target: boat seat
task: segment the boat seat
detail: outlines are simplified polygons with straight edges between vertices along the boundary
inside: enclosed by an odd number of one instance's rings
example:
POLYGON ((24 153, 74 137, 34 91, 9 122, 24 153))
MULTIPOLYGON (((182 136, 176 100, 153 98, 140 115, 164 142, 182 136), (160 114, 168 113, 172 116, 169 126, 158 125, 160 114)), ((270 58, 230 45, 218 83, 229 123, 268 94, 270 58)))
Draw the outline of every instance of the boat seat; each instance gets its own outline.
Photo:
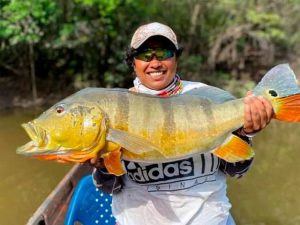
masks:
POLYGON ((92 178, 92 175, 87 175, 82 178, 76 187, 70 202, 66 216, 65 221, 65 225, 73 225, 77 222, 76 224, 80 223, 84 225, 115 225, 117 220, 112 216, 111 207, 112 198, 111 195, 103 192, 94 186, 92 178))

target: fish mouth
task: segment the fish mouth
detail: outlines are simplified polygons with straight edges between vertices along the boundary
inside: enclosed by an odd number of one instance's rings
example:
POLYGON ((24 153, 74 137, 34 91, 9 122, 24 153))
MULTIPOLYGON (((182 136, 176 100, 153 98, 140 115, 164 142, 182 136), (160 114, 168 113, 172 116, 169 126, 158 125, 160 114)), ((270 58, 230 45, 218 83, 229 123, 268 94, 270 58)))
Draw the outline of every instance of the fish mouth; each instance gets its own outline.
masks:
POLYGON ((44 129, 40 127, 33 122, 29 122, 21 125, 25 130, 29 137, 30 137, 31 141, 22 146, 18 147, 16 151, 17 154, 23 155, 31 157, 55 159, 58 156, 65 156, 75 154, 87 154, 97 145, 101 138, 102 134, 101 130, 99 130, 97 135, 95 141, 88 146, 84 147, 76 148, 68 148, 58 145, 54 148, 49 148, 48 144, 51 138, 49 133, 44 129))
POLYGON ((17 152, 17 154, 29 155, 40 154, 41 152, 40 150, 47 144, 48 140, 46 131, 40 127, 31 122, 20 125, 25 129, 25 130, 29 137, 30 137, 31 141, 24 145, 18 148, 16 152, 17 152))

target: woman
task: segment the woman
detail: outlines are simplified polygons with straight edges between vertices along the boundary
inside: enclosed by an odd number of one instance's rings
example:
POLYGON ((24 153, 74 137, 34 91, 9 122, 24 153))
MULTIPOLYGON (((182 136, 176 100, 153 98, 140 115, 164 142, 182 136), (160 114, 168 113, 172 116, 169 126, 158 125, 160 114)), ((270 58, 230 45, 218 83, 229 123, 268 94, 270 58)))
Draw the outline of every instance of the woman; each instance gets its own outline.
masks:
MULTIPOLYGON (((200 154, 200 153, 170 162, 150 164, 123 160, 123 165, 126 170, 127 174, 122 177, 117 177, 107 174, 101 163, 97 158, 90 161, 96 168, 93 173, 95 184, 105 191, 113 192, 113 200, 112 209, 119 225, 164 224, 180 224, 207 225, 224 224, 231 225, 235 224, 229 212, 231 205, 226 195, 226 175, 240 177, 246 173, 253 159, 233 164, 227 163, 208 152, 200 154), (165 168, 173 168, 172 173, 165 168)), ((159 23, 151 23, 139 27, 133 35, 127 57, 127 65, 134 70, 136 77, 132 91, 165 97, 183 93, 205 85, 198 82, 182 81, 177 73, 177 62, 181 52, 177 42, 176 35, 170 27, 159 23)), ((271 120, 273 113, 272 105, 264 98, 252 96, 250 92, 245 99, 244 127, 233 133, 250 143, 251 135, 264 128, 271 120)))

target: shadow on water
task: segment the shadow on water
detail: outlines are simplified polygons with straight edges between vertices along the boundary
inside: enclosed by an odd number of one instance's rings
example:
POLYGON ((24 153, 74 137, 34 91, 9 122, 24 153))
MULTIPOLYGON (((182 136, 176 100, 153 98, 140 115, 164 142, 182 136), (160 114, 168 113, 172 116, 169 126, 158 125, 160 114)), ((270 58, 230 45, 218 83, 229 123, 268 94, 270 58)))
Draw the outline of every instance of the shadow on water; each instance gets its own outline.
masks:
MULTIPOLYGON (((297 162, 300 157, 299 145, 300 141, 300 124, 292 124, 272 122, 269 127, 257 135, 254 139, 254 147, 256 155, 254 164, 247 175, 243 178, 238 180, 233 179, 229 179, 229 196, 233 205, 232 212, 238 225, 291 225, 300 224, 300 198, 297 196, 300 191, 300 179, 298 173, 300 170, 300 163, 297 162)), ((8 112, 0 114, 0 148, 1 152, 0 165, 0 224, 11 225, 24 225, 32 214, 56 185, 66 172, 71 168, 72 164, 62 164, 54 162, 43 161, 16 155, 15 151, 17 147, 26 143, 29 139, 20 125, 34 118, 40 112, 32 113, 25 111, 8 112)))
POLYGON ((300 151, 299 147, 300 141, 300 124, 285 123, 274 121, 268 127, 254 138, 254 149, 256 153, 254 164, 247 175, 243 178, 239 180, 230 179, 229 186, 229 194, 233 207, 232 211, 237 223, 243 225, 293 225, 300 224, 300 199, 298 195, 300 191, 300 177, 299 179, 300 165, 299 161, 300 155, 300 151))
POLYGON ((26 224, 27 221, 32 214, 56 185, 64 175, 72 166, 68 164, 61 164, 54 162, 43 161, 18 155, 15 152, 17 147, 22 145, 29 141, 26 132, 20 127, 21 123, 29 121, 36 116, 39 112, 34 113, 32 112, 18 110, 13 112, 9 111, 0 114, 0 148, 1 152, 0 165, 0 189, 1 193, 0 198, 0 224, 7 225, 21 225, 26 224))

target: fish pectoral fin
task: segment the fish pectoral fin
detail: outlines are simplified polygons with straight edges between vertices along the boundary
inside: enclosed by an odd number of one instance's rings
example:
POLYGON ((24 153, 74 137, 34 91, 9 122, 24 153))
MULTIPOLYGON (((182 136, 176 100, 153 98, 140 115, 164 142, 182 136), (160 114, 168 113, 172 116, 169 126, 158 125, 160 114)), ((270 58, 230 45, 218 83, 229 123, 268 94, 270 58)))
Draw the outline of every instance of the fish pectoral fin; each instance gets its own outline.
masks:
POLYGON ((121 146, 120 148, 113 151, 110 151, 102 155, 103 161, 104 159, 104 164, 106 168, 109 173, 114 175, 119 176, 123 175, 125 172, 122 165, 121 160, 121 146))
POLYGON ((240 138, 234 135, 231 135, 222 145, 215 149, 211 151, 213 154, 222 159, 228 162, 232 163, 250 159, 254 156, 255 153, 249 144, 240 138))
POLYGON ((107 135, 106 140, 111 141, 118 144, 125 149, 130 152, 131 152, 136 155, 139 155, 152 152, 157 152, 161 155, 161 152, 159 148, 149 141, 143 138, 136 135, 131 134, 121 130, 115 129, 110 128, 107 135))

